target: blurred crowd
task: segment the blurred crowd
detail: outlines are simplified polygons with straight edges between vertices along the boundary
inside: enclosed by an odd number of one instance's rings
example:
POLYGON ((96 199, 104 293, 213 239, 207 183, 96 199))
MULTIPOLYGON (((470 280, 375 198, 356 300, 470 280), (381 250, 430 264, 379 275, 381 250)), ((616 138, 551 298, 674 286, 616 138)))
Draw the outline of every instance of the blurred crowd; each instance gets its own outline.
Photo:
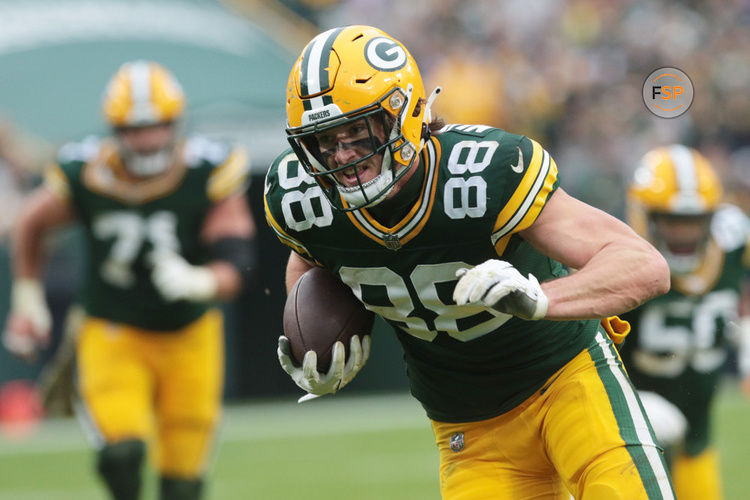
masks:
MULTIPOLYGON (((535 138, 551 152, 561 168, 562 185, 576 196, 621 218, 625 201, 621 187, 642 154, 650 148, 677 141, 698 148, 712 160, 734 200, 750 212, 750 3, 746 0, 507 0, 413 0, 406 2, 395 0, 280 0, 321 30, 344 24, 365 23, 378 26, 404 42, 420 65, 428 92, 438 85, 444 88, 433 109, 449 122, 493 125, 535 138), (666 66, 676 67, 689 74, 696 93, 689 113, 674 119, 657 118, 646 109, 641 94, 644 81, 653 70, 666 66)), ((28 171, 39 169, 39 147, 21 146, 34 154, 19 156, 3 137, 18 137, 6 126, 0 126, 0 174, 8 206, 14 206, 15 192, 29 181, 28 171)), ((0 234, 5 232, 14 212, 12 207, 0 216, 0 234)))
POLYGON ((450 122, 488 124, 531 136, 543 144, 557 160, 564 188, 590 203, 621 217, 624 200, 621 187, 642 154, 654 146, 677 141, 698 148, 712 160, 737 199, 747 210, 750 187, 750 65, 750 3, 745 0, 698 0, 677 2, 662 0, 479 0, 428 0, 396 1, 345 0, 340 2, 322 2, 316 18, 321 29, 359 22, 376 25, 405 42, 419 64, 429 92, 437 84, 444 88, 434 108, 450 122), (690 75, 696 93, 690 112, 675 119, 661 119, 648 112, 641 97, 644 81, 652 71, 664 66, 677 67, 690 75))

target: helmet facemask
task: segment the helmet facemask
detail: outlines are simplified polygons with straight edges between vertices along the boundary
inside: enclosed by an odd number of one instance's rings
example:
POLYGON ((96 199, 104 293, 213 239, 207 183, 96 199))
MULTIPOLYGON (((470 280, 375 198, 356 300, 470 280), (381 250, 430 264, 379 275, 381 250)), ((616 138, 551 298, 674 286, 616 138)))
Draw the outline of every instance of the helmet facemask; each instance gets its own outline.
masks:
POLYGON ((704 263, 711 245, 711 219, 721 203, 722 193, 721 183, 708 160, 696 150, 679 144, 674 144, 653 149, 646 153, 638 164, 628 191, 628 222, 642 236, 648 239, 663 255, 669 264, 672 274, 679 275, 689 274, 697 270, 704 263))
POLYGON ((682 214, 651 212, 648 217, 648 223, 649 239, 665 258, 673 274, 680 275, 692 273, 700 266, 705 256, 710 238, 710 228, 713 212, 686 215, 682 214))
POLYGON ((400 88, 394 88, 370 107, 318 121, 311 125, 287 129, 289 142, 308 173, 318 182, 330 203, 337 208, 347 212, 375 205, 384 200, 392 191, 397 181, 403 177, 413 165, 416 157, 414 145, 407 141, 402 132, 403 115, 410 106, 411 88, 405 94, 400 88), (363 182, 360 176, 365 162, 379 154, 382 158, 380 164, 380 172, 372 179, 363 182), (358 158, 343 165, 331 167, 331 157, 340 149, 355 149, 358 158), (342 130, 358 130, 351 140, 339 141, 328 138, 342 130), (346 185, 335 177, 351 169, 356 181, 355 185, 346 185), (387 98, 391 108, 400 108, 398 116, 394 116, 381 105, 387 98), (399 152, 402 159, 409 160, 407 165, 393 161, 393 155, 399 152), (337 202, 339 196, 346 204, 342 207, 337 202), (328 143, 321 146, 321 141, 328 143))
POLYGON ((148 177, 161 174, 167 171, 174 161, 176 152, 176 127, 174 123, 153 124, 142 127, 120 127, 115 129, 114 137, 120 159, 128 172, 138 177, 148 177), (168 127, 171 131, 171 138, 155 148, 149 148, 142 150, 135 147, 123 136, 133 129, 157 128, 155 127, 168 127))

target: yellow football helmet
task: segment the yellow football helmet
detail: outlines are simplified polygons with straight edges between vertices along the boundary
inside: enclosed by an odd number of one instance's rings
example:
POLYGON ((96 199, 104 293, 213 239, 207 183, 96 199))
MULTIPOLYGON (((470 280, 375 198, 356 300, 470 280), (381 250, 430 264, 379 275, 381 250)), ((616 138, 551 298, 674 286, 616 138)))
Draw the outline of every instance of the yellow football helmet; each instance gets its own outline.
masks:
POLYGON ((185 106, 185 97, 181 86, 172 74, 158 63, 140 60, 124 63, 110 80, 105 92, 102 107, 104 117, 113 129, 121 158, 127 169, 137 176, 150 176, 164 172, 173 161, 175 150, 175 124, 182 116, 185 106), (151 127, 162 124, 171 128, 172 132, 168 140, 160 147, 146 151, 140 151, 133 148, 124 137, 130 130, 151 127))
POLYGON ((180 118, 185 108, 185 96, 180 85, 171 73, 158 63, 139 60, 123 64, 109 81, 103 100, 103 113, 108 123, 114 127, 132 127, 145 126, 174 121, 180 118))
POLYGON ((426 101, 424 86, 416 63, 403 44, 376 28, 365 26, 348 26, 331 29, 316 36, 304 49, 292 68, 288 81, 286 106, 288 140, 306 170, 319 184, 334 207, 344 210, 354 210, 380 203, 392 189, 397 180, 410 169, 426 140, 432 99, 426 101), (333 170, 328 167, 316 139, 317 134, 364 118, 369 134, 368 154, 333 170), (357 173, 357 185, 347 187, 338 183, 332 174, 354 167, 358 163, 380 153, 383 157, 380 174, 364 184, 357 173), (382 120, 385 141, 379 140, 373 133, 371 119, 382 120), (336 203, 339 194, 347 202, 345 207, 336 203))
POLYGON ((722 188, 720 181, 709 161, 697 151, 682 145, 671 145, 649 151, 640 161, 628 190, 627 201, 627 215, 629 224, 642 236, 652 242, 664 255, 673 273, 684 274, 695 270, 701 262, 710 236, 710 224, 713 214, 721 202, 722 188))

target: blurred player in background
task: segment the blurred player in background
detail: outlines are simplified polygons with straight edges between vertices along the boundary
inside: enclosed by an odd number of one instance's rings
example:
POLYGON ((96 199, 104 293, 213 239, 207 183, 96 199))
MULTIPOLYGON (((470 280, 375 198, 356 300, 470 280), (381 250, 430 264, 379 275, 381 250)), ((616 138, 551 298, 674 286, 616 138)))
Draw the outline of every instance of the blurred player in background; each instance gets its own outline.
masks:
MULTIPOLYGON (((349 26, 322 32, 307 45, 291 71, 287 91, 288 136, 293 149, 279 156, 266 175, 266 218, 281 240, 292 248, 286 276, 288 290, 306 270, 318 265, 335 271, 367 307, 391 323, 404 350, 411 390, 430 416, 440 453, 441 492, 445 499, 530 498, 568 498, 568 490, 580 498, 611 499, 674 498, 666 467, 637 398, 609 337, 623 326, 614 315, 668 290, 668 267, 657 251, 625 224, 567 195, 559 186, 556 164, 542 146, 528 138, 483 125, 448 125, 431 118, 430 107, 437 91, 427 97, 416 63, 401 43, 372 26, 349 26), (579 269, 568 276, 562 264, 579 269)), ((287 337, 279 338, 279 362, 300 388, 312 395, 332 394, 352 380, 369 356, 369 335, 353 336, 347 361, 341 343, 335 344, 330 371, 317 373, 315 351, 307 352, 300 367, 292 363, 287 337)))
POLYGON ((735 339, 740 342, 739 369, 746 378, 750 373, 750 318, 747 303, 741 304, 743 284, 747 284, 747 270, 750 266, 750 226, 744 213, 736 206, 721 204, 722 186, 709 161, 696 150, 680 145, 673 145, 652 150, 644 156, 635 172, 628 194, 628 215, 630 224, 660 250, 670 265, 672 284, 670 292, 643 305, 625 316, 631 323, 633 331, 622 349, 622 355, 634 384, 638 388, 658 439, 668 450, 677 497, 682 500, 712 500, 721 498, 718 457, 711 445, 710 418, 711 403, 726 371, 728 348, 735 339), (740 319, 737 314, 742 310, 746 314, 740 319))
POLYGON ((195 499, 201 496, 204 473, 220 411, 223 382, 223 317, 211 303, 235 297, 253 264, 251 243, 255 230, 245 196, 249 162, 244 151, 198 137, 183 137, 178 130, 185 106, 184 92, 172 74, 156 62, 136 61, 124 64, 111 79, 104 95, 103 112, 112 129, 111 138, 88 138, 80 143, 66 145, 59 151, 58 164, 48 171, 45 183, 29 197, 19 217, 13 244, 13 274, 11 309, 3 339, 8 349, 21 357, 31 357, 49 341, 50 318, 40 280, 44 260, 43 238, 52 229, 78 220, 85 228, 88 257, 85 278, 79 300, 85 312, 77 340, 78 384, 83 403, 81 412, 98 444, 98 471, 114 499, 138 499, 147 442, 153 442, 162 499, 195 499))

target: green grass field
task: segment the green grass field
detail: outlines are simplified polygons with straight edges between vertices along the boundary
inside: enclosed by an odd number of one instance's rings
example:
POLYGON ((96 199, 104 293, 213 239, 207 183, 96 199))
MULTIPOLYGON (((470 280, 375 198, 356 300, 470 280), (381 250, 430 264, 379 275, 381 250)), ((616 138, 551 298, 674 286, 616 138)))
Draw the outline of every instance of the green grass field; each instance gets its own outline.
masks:
MULTIPOLYGON (((207 498, 218 500, 248 499, 279 500, 306 499, 345 500, 358 499, 418 500, 439 498, 437 474, 437 455, 431 430, 420 406, 407 395, 353 396, 343 394, 299 405, 291 401, 230 405, 226 410, 212 469, 207 498)), ((98 499, 106 498, 92 472, 92 456, 75 420, 49 420, 32 437, 20 442, 0 441, 0 500, 98 499)), ((721 392, 716 409, 717 442, 722 458, 726 500, 746 499, 750 490, 750 404, 734 388, 728 387, 721 392)), ((154 483, 152 478, 146 484, 147 498, 154 498, 154 483)))

